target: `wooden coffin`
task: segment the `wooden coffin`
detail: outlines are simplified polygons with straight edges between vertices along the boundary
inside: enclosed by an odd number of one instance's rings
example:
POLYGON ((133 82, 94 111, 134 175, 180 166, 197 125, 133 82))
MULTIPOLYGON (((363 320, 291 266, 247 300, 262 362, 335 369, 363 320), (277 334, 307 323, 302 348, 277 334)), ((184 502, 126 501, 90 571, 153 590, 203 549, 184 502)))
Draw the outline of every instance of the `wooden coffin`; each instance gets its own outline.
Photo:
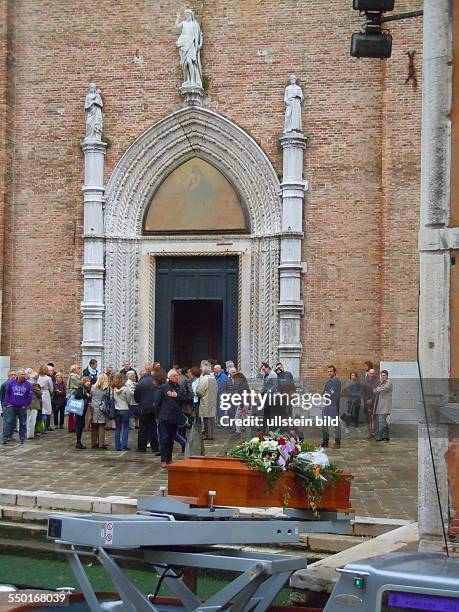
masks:
MULTIPOLYGON (((221 506, 256 507, 286 507, 286 482, 290 489, 287 506, 291 508, 309 509, 308 497, 300 479, 290 471, 286 471, 275 483, 271 490, 268 489, 266 477, 256 470, 248 468, 241 460, 225 457, 194 457, 168 465, 168 495, 193 498, 197 506, 207 506, 209 502, 208 492, 212 490, 217 492, 213 504, 221 506)), ((346 473, 347 480, 340 480, 326 487, 321 502, 316 506, 321 509, 348 511, 352 509, 350 502, 350 483, 351 475, 346 473)))

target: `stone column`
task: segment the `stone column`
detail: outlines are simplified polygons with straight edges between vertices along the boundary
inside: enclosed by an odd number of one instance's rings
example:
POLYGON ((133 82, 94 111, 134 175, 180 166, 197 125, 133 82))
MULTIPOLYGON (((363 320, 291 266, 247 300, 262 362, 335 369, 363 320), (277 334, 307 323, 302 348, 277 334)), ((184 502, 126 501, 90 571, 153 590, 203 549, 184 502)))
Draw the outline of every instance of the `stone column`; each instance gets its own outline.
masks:
POLYGON ((278 308, 279 316, 279 359, 284 365, 285 369, 291 371, 295 379, 299 379, 302 350, 300 331, 301 319, 304 309, 301 293, 301 275, 303 268, 301 261, 301 251, 303 235, 302 225, 304 192, 306 188, 306 183, 303 179, 303 153, 307 140, 303 133, 296 131, 285 132, 279 140, 283 149, 283 180, 281 184, 282 194, 282 217, 280 263, 279 267, 280 281, 280 292, 278 308))
POLYGON ((425 421, 421 411, 419 431, 418 460, 418 489, 419 497, 418 508, 420 543, 420 549, 441 547, 442 523, 447 520, 446 514, 448 505, 445 454, 448 447, 448 428, 442 417, 442 410, 448 400, 448 387, 450 352, 449 347, 449 291, 450 257, 446 240, 439 240, 439 232, 445 230, 449 212, 450 174, 451 41, 450 0, 424 0, 422 145, 421 202, 421 217, 419 241, 420 259, 420 271, 419 354, 421 373, 425 383, 426 400, 431 428, 432 446, 444 516, 440 515, 434 481, 431 457, 425 421))
POLYGON ((103 181, 104 169, 104 159, 107 145, 100 140, 87 137, 82 142, 82 148, 84 155, 84 185, 82 190, 84 197, 84 261, 82 269, 84 280, 84 295, 81 307, 83 318, 82 362, 85 366, 91 358, 97 359, 100 369, 103 353, 104 278, 104 238, 103 203, 104 185, 103 181))

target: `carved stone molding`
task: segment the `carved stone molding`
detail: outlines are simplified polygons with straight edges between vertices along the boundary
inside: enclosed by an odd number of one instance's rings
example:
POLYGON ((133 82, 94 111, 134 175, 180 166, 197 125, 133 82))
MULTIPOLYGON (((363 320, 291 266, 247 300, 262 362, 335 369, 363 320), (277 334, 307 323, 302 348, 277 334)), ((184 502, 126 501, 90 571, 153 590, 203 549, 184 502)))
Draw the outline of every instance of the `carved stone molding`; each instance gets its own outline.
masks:
POLYGON ((104 337, 104 364, 119 367, 125 359, 130 359, 131 363, 138 364, 137 353, 139 326, 139 290, 140 256, 139 242, 133 241, 121 243, 108 240, 106 246, 105 312, 104 337))
POLYGON ((106 187, 105 230, 107 236, 139 236, 142 232, 143 216, 154 193, 170 172, 188 159, 198 156, 212 164, 226 176, 237 190, 246 209, 252 235, 259 236, 280 232, 281 211, 278 178, 269 160, 262 150, 250 136, 233 123, 218 114, 203 108, 189 107, 167 116, 142 134, 129 148, 117 164, 106 187))
MULTIPOLYGON (((192 157, 201 157, 219 169, 234 186, 246 211, 250 230, 251 257, 250 292, 242 292, 239 306, 250 308, 250 355, 245 355, 245 363, 250 363, 250 377, 257 373, 261 361, 276 359, 279 334, 277 307, 279 300, 279 256, 281 225, 280 184, 270 161, 253 139, 236 125, 218 114, 200 107, 182 109, 166 117, 141 135, 121 157, 110 178, 105 193, 105 235, 106 243, 105 324, 104 329, 105 363, 117 366, 126 358, 137 364, 139 337, 149 333, 146 345, 153 352, 151 333, 139 327, 139 305, 140 279, 149 279, 149 318, 146 327, 154 325, 154 292, 155 274, 151 263, 141 257, 141 247, 152 243, 151 258, 168 253, 158 252, 159 237, 142 235, 143 220, 152 196, 171 171, 192 157)), ((178 247, 171 254, 200 254, 185 248, 191 240, 199 240, 203 237, 171 237, 178 247)), ((201 251, 203 255, 227 255, 232 253, 221 245, 220 252, 201 251)))
POLYGON ((204 92, 203 88, 197 85, 184 85, 179 88, 180 93, 182 97, 184 106, 202 106, 204 92))
POLYGON ((103 152, 101 153, 105 154, 107 148, 107 144, 99 140, 87 138, 81 140, 81 146, 84 153, 103 152))

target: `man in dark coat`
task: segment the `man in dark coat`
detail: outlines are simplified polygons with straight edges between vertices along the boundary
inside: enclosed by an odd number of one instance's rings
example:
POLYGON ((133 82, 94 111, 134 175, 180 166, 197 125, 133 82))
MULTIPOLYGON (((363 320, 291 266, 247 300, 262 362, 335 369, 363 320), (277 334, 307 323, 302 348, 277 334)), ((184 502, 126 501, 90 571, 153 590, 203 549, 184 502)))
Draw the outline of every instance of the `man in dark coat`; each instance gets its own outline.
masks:
POLYGON ((132 371, 133 372, 135 373, 136 379, 136 383, 138 380, 138 375, 135 369, 131 365, 129 360, 126 360, 123 364, 123 366, 119 373, 123 375, 123 376, 127 376, 128 372, 132 371))
POLYGON ((172 462, 172 455, 174 440, 178 428, 185 420, 183 412, 183 407, 190 403, 191 399, 188 395, 185 388, 180 386, 178 382, 179 376, 177 370, 171 369, 168 374, 167 382, 160 387, 160 393, 158 417, 160 432, 161 467, 165 467, 172 462))
POLYGON ((291 372, 285 370, 283 364, 279 362, 276 365, 275 370, 277 374, 278 384, 278 389, 279 393, 286 393, 290 395, 296 391, 296 388, 293 376, 291 372))
POLYGON ((94 385, 96 383, 98 376, 97 364, 97 360, 92 358, 89 362, 88 366, 83 370, 83 376, 89 377, 91 380, 91 385, 94 385))
POLYGON ((296 388, 293 376, 290 371, 286 371, 282 363, 278 362, 276 365, 275 370, 277 374, 278 386, 278 391, 282 397, 280 400, 285 416, 290 417, 292 416, 291 401, 291 397, 296 392, 296 388))
POLYGON ((374 408, 375 398, 374 389, 378 386, 379 382, 375 369, 371 368, 365 375, 364 383, 362 389, 363 404, 365 412, 367 416, 368 438, 372 439, 374 431, 374 408))
MULTIPOLYGON (((323 396, 326 396, 328 405, 324 406, 322 414, 323 418, 332 418, 336 419, 339 415, 341 388, 341 382, 336 375, 336 367, 332 365, 327 366, 328 379, 324 386, 323 392, 323 396)), ((341 426, 338 418, 338 424, 335 428, 335 441, 333 448, 338 449, 340 448, 341 440, 341 426)), ((328 424, 322 426, 322 434, 323 438, 321 446, 327 448, 329 444, 329 433, 328 424)))
POLYGON ((159 455, 159 450, 157 424, 159 397, 159 386, 156 380, 154 380, 150 371, 142 370, 140 379, 136 385, 134 392, 134 400, 138 405, 139 423, 137 452, 146 452, 148 443, 150 443, 152 453, 159 455))
POLYGON ((16 378, 16 372, 12 370, 10 371, 9 371, 7 376, 7 380, 3 382, 0 388, 0 396, 1 412, 3 413, 4 404, 4 400, 6 391, 7 383, 8 385, 9 381, 16 378))

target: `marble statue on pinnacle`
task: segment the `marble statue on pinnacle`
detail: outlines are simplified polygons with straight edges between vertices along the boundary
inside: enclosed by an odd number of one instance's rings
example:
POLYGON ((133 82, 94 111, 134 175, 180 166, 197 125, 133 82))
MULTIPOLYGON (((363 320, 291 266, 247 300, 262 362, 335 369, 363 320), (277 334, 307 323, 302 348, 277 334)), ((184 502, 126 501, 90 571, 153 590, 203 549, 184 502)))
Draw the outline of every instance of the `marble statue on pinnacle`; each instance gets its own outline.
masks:
POLYGON ((176 28, 180 29, 180 33, 176 42, 176 46, 178 47, 183 74, 184 81, 182 87, 187 87, 192 86, 202 88, 202 70, 200 56, 200 52, 203 41, 203 35, 199 24, 195 18, 192 9, 185 9, 185 19, 181 22, 181 16, 178 12, 175 24, 176 28))
POLYGON ((292 73, 289 78, 290 84, 285 88, 284 100, 286 109, 285 112, 285 116, 284 133, 295 131, 302 132, 302 124, 301 107, 304 97, 301 87, 297 83, 297 77, 292 73))
POLYGON ((103 103, 100 89, 98 89, 94 83, 90 83, 88 87, 88 92, 85 99, 85 109, 86 131, 86 138, 93 140, 101 140, 103 125, 103 111, 102 113, 103 103))

